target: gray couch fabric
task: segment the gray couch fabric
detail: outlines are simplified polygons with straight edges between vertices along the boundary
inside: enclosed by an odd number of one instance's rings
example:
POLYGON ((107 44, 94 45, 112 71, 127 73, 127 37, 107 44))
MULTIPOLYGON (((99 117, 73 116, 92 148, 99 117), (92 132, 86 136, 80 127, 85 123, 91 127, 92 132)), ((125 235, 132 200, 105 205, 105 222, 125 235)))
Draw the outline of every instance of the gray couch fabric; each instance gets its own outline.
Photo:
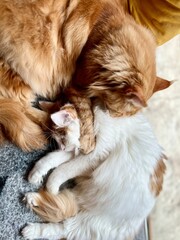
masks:
MULTIPOLYGON (((24 203, 22 202, 23 194, 29 191, 36 190, 32 185, 27 182, 27 175, 29 171, 37 160, 49 151, 53 149, 49 147, 45 150, 37 151, 29 153, 25 153, 13 145, 8 143, 3 146, 0 146, 0 240, 21 240, 23 239, 20 234, 21 229, 29 222, 40 222, 40 220, 35 214, 25 207, 24 203)), ((143 226, 139 236, 135 240, 145 240, 145 229, 143 226)))

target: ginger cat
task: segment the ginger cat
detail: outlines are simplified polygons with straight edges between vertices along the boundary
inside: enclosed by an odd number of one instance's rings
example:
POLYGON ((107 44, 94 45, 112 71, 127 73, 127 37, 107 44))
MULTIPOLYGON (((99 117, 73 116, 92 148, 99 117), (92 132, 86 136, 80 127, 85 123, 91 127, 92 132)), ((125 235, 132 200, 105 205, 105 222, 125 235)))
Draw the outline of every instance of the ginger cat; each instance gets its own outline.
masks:
MULTIPOLYGON (((138 25, 128 13, 124 0, 98 0, 69 0, 1 0, 0 5, 0 59, 2 63, 0 67, 0 90, 0 107, 4 111, 0 112, 0 129, 3 135, 1 141, 6 137, 25 150, 40 148, 47 142, 40 127, 46 124, 46 114, 33 108, 31 104, 37 94, 53 100, 67 88, 72 85, 84 98, 98 98, 113 116, 130 115, 135 113, 144 106, 155 89, 166 88, 169 83, 156 78, 155 59, 155 50, 156 46, 154 38, 148 30, 142 26, 138 25), (7 112, 4 102, 5 100, 9 107, 7 112), (22 92, 25 97, 21 100, 22 92)), ((95 145, 92 122, 88 128, 90 132, 86 132, 81 128, 85 141, 84 152, 88 152, 88 146, 92 150, 95 145)), ((86 130, 86 123, 82 116, 81 122, 86 130)))

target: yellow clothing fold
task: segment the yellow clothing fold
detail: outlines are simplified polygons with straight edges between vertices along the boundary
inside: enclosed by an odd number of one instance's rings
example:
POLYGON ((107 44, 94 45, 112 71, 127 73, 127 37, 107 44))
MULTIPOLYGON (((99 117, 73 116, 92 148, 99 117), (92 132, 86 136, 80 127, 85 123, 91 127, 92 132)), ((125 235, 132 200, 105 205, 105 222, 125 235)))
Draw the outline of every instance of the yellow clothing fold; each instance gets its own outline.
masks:
POLYGON ((148 27, 153 33, 157 39, 157 43, 160 45, 164 43, 172 38, 176 35, 180 34, 180 0, 128 0, 130 14, 134 17, 137 22, 148 27))

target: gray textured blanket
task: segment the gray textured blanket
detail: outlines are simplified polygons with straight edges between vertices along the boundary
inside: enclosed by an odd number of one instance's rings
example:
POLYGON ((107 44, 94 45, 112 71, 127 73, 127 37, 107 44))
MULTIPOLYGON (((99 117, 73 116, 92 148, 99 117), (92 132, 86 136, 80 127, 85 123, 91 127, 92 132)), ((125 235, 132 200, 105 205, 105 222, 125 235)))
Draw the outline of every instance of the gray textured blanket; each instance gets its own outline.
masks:
MULTIPOLYGON (((36 161, 50 150, 50 148, 43 151, 40 151, 29 153, 22 152, 22 151, 11 144, 7 144, 0 147, 0 240, 21 240, 23 239, 20 234, 21 229, 24 227, 27 222, 36 222, 40 220, 35 214, 25 207, 22 201, 23 194, 29 191, 36 190, 34 187, 27 182, 27 175, 29 171, 32 167, 35 161, 36 161)), ((144 228, 143 227, 140 233, 136 240, 145 240, 144 228)))

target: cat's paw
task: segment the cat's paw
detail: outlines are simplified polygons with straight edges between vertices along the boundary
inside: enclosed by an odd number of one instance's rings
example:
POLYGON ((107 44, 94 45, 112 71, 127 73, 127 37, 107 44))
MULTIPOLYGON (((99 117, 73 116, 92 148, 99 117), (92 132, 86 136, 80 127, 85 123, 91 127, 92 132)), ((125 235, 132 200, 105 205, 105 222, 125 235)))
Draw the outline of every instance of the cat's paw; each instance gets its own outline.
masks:
POLYGON ((21 234, 22 232, 22 236, 26 239, 31 239, 29 240, 34 239, 35 239, 39 237, 40 237, 40 224, 36 223, 30 223, 25 227, 23 228, 21 234))
POLYGON ((23 201, 27 202, 26 203, 26 206, 30 208, 36 207, 40 204, 38 204, 40 197, 39 193, 33 192, 28 192, 30 193, 26 193, 23 199, 23 201))
POLYGON ((43 177, 41 173, 38 169, 37 170, 35 166, 31 171, 28 176, 28 181, 32 184, 33 184, 37 186, 41 185, 43 181, 43 177))

